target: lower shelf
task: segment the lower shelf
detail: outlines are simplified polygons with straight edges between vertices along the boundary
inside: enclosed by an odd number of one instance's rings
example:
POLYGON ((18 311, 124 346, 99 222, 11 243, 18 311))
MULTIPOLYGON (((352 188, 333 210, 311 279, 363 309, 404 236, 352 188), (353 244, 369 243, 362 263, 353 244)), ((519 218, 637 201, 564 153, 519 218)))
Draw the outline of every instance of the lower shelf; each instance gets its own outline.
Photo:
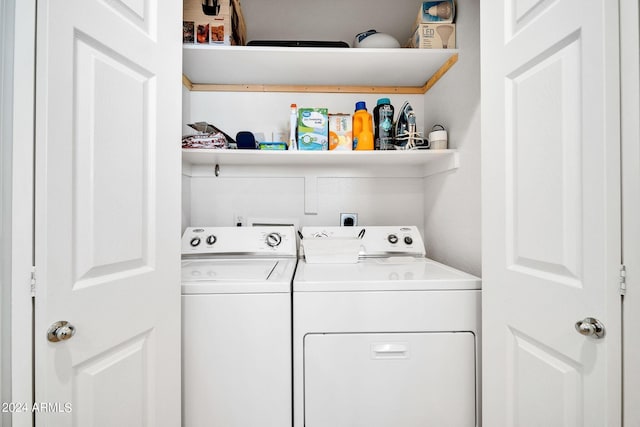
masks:
POLYGON ((242 150, 182 149, 183 174, 202 176, 210 175, 221 176, 300 176, 301 168, 305 171, 301 176, 366 177, 423 177, 457 168, 459 163, 457 150, 364 151, 276 151, 242 150))

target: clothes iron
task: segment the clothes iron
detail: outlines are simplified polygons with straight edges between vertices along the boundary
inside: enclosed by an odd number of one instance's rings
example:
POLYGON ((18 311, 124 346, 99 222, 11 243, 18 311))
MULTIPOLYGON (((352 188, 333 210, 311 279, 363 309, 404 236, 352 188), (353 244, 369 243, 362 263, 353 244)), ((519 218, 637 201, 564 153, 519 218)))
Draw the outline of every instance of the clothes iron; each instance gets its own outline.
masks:
POLYGON ((399 112, 397 120, 394 124, 393 131, 394 142, 395 148, 400 150, 420 148, 428 148, 428 142, 424 140, 422 136, 417 132, 416 117, 412 107, 408 101, 405 101, 399 112))

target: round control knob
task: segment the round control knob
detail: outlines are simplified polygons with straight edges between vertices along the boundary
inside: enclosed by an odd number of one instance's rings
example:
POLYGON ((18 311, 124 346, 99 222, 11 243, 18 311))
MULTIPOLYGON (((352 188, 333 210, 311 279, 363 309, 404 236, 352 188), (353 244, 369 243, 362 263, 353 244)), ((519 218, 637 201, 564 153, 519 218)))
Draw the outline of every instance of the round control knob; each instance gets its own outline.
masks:
POLYGON ((408 236, 405 236, 404 239, 405 244, 410 245, 414 242, 413 241, 412 237, 408 236))
POLYGON ((270 247, 275 247, 279 246, 282 240, 281 234, 273 232, 275 233, 270 233, 267 235, 265 240, 267 245, 270 247))
POLYGON ((217 239, 218 238, 214 235, 210 235, 206 238, 206 242, 208 245, 212 245, 216 243, 217 239))
POLYGON ((398 242, 398 238, 397 235, 393 234, 389 234, 387 240, 392 244, 396 244, 398 242))
POLYGON ((190 244, 192 247, 196 247, 201 243, 201 239, 199 237, 195 237, 191 239, 190 244))

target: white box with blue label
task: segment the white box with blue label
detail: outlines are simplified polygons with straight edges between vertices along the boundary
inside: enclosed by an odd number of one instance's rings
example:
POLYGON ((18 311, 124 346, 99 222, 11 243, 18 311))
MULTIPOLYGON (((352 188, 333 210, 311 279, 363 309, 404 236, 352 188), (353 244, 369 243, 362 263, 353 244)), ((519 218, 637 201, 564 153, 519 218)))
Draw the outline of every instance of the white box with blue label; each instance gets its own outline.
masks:
POLYGON ((328 150, 328 108, 303 108, 298 108, 298 150, 328 150))
POLYGON ((414 31, 420 24, 431 23, 453 23, 455 18, 455 4, 454 0, 442 0, 438 1, 423 1, 413 27, 414 31))

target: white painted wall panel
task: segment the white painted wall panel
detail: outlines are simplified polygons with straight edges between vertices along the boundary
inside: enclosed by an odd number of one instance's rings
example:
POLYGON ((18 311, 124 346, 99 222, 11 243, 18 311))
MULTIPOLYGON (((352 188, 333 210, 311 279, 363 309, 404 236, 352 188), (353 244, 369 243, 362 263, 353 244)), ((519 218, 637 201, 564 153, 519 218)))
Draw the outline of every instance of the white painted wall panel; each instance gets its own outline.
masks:
POLYGON ((417 225, 421 229, 423 214, 423 199, 422 180, 403 178, 319 178, 317 182, 318 208, 318 215, 304 215, 304 178, 235 178, 193 177, 187 191, 191 192, 190 213, 191 226, 233 226, 236 217, 241 216, 246 220, 251 217, 266 218, 297 218, 301 226, 316 225, 338 225, 340 212, 357 212, 359 225, 379 225, 398 224, 417 225))
POLYGON ((474 0, 458 0, 456 5, 457 39, 459 50, 459 60, 431 90, 424 95, 425 113, 424 124, 427 130, 437 123, 444 125, 449 133, 449 148, 459 149, 461 167, 453 171, 425 178, 424 194, 425 200, 425 239, 432 243, 427 249, 427 256, 475 275, 481 275, 480 190, 480 49, 479 45, 480 33, 479 26, 480 4, 474 0))

